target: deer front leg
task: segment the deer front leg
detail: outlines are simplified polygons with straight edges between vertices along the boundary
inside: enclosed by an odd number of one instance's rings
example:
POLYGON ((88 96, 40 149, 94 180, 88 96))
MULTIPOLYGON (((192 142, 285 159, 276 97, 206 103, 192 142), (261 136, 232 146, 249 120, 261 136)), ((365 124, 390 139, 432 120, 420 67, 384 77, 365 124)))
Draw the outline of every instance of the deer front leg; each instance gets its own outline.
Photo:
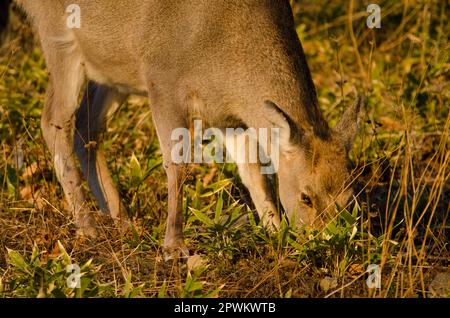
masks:
POLYGON ((168 180, 168 213, 164 244, 165 259, 167 260, 180 257, 189 257, 189 251, 184 242, 183 235, 183 215, 182 210, 183 186, 186 175, 186 166, 174 164, 164 159, 164 167, 166 171, 168 180))
POLYGON ((250 145, 248 136, 245 134, 230 136, 226 135, 225 140, 225 144, 228 153, 237 165, 239 174, 243 183, 247 188, 258 213, 262 225, 270 229, 277 228, 281 225, 280 216, 272 198, 271 192, 267 184, 266 176, 261 173, 261 167, 260 163, 253 163, 249 162, 250 145))
POLYGON ((168 183, 168 213, 164 244, 164 255, 166 260, 181 257, 189 257, 189 252, 183 240, 183 217, 182 210, 183 186, 186 176, 187 168, 185 164, 177 164, 172 161, 172 151, 173 147, 176 142, 171 140, 172 132, 176 129, 185 129, 187 126, 183 111, 170 107, 171 103, 156 98, 151 102, 153 119, 157 132, 163 157, 164 167, 167 175, 168 183))
POLYGON ((261 166, 258 164, 237 164, 239 174, 243 183, 247 188, 258 213, 261 223, 265 227, 278 229, 281 223, 278 211, 274 203, 270 192, 268 188, 265 176, 261 172, 261 166))

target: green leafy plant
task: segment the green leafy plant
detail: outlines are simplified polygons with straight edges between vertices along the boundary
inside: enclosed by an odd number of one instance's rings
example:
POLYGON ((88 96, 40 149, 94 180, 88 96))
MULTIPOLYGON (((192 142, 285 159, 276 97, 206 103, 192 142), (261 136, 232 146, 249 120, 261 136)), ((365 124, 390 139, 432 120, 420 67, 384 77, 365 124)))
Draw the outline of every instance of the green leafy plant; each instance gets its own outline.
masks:
POLYGON ((69 271, 70 266, 74 266, 73 260, 59 241, 56 246, 57 255, 49 255, 45 252, 39 251, 37 245, 33 246, 32 252, 30 257, 26 258, 16 251, 8 249, 8 262, 12 267, 14 277, 9 283, 8 293, 17 297, 60 298, 72 298, 93 297, 99 294, 99 287, 95 280, 95 275, 99 268, 93 266, 91 259, 79 267, 80 273, 69 271), (70 284, 71 274, 74 279, 79 279, 78 287, 72 289, 70 284))

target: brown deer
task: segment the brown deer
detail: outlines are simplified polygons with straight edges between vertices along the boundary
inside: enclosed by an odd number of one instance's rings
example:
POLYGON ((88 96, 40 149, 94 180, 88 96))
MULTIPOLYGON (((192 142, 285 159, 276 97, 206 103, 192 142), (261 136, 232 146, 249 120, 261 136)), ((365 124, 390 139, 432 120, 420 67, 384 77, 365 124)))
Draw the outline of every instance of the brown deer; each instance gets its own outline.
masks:
MULTIPOLYGON (((29 16, 40 38, 50 76, 42 123, 43 135, 53 157, 57 174, 81 234, 96 236, 96 223, 86 204, 86 197, 82 190, 82 177, 77 168, 77 155, 84 173, 101 209, 116 219, 124 218, 126 214, 108 171, 104 154, 99 146, 108 116, 131 94, 148 95, 168 179, 168 215, 164 247, 169 254, 187 252, 183 239, 181 200, 181 187, 185 172, 184 164, 175 164, 171 159, 171 150, 174 144, 170 133, 175 129, 189 126, 192 112, 213 127, 223 129, 230 127, 279 128, 280 148, 277 190, 288 221, 319 227, 336 214, 336 204, 345 207, 353 193, 349 186, 348 153, 357 134, 358 113, 362 102, 361 97, 345 112, 341 121, 334 129, 330 129, 320 110, 315 89, 300 41, 295 31, 293 15, 288 0, 76 0, 80 24, 76 27, 67 22, 75 11, 68 10, 74 1, 54 0, 16 0, 29 16), (80 92, 87 81, 89 85, 81 106, 77 104, 80 92)), ((264 224, 280 225, 280 214, 271 195, 272 191, 258 163, 240 163, 237 167, 264 224)))

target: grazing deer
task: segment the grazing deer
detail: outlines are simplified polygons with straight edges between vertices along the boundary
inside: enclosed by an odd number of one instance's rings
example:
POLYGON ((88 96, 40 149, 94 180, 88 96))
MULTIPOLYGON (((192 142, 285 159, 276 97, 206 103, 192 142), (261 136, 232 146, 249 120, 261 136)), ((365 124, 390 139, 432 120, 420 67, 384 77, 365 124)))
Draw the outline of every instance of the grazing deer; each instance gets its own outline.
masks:
MULTIPOLYGON (((30 17, 39 35, 50 76, 42 123, 43 135, 53 157, 56 172, 81 234, 96 236, 95 220, 86 205, 86 197, 82 190, 82 178, 77 168, 77 155, 83 171, 101 209, 116 219, 124 218, 126 214, 108 170, 104 154, 99 146, 108 116, 131 94, 148 95, 168 179, 168 215, 164 247, 167 253, 187 253, 183 240, 181 201, 181 189, 186 167, 171 160, 171 132, 175 129, 188 126, 193 111, 212 127, 223 129, 229 127, 279 128, 280 150, 277 190, 288 221, 319 226, 335 215, 335 205, 345 206, 353 194, 346 186, 349 180, 348 155, 356 134, 361 98, 345 112, 341 121, 334 129, 330 129, 319 108, 315 89, 301 44, 295 30, 292 12, 288 0, 117 0, 76 0, 81 16, 79 28, 68 28, 68 7, 74 1, 54 0, 16 0, 30 17), (89 84, 81 106, 76 102, 87 79, 89 84)), ((238 170, 264 224, 280 225, 280 214, 271 195, 272 191, 257 163, 247 164, 238 164, 238 170)))

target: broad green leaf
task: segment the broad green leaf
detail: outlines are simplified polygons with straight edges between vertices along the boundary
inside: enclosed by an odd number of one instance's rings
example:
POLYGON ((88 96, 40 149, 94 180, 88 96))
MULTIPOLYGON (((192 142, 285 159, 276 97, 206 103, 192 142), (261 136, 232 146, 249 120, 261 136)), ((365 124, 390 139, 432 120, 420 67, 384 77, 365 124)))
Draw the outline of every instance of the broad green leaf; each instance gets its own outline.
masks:
POLYGON ((223 211, 223 191, 221 191, 219 195, 217 203, 215 212, 214 223, 218 224, 220 221, 221 216, 223 211))
POLYGON ((348 225, 353 226, 356 222, 356 218, 353 217, 347 210, 343 209, 340 214, 340 216, 344 219, 347 224, 348 225))
POLYGON ((130 171, 132 179, 133 184, 140 183, 140 182, 142 178, 142 169, 140 164, 137 158, 133 152, 131 159, 130 160, 130 171))
POLYGON ((70 257, 62 243, 59 241, 57 242, 59 250, 59 256, 61 257, 63 265, 70 265, 71 263, 71 257, 70 257))
POLYGON ((204 213, 198 210, 191 208, 190 207, 190 211, 195 215, 195 217, 199 220, 205 225, 209 227, 215 226, 214 225, 214 221, 211 219, 204 213))
POLYGON ((158 298, 167 298, 166 291, 166 286, 167 284, 165 279, 161 287, 158 292, 158 298))
POLYGON ((26 262, 24 258, 17 252, 13 250, 9 249, 7 249, 8 259, 9 257, 9 263, 13 266, 22 271, 28 273, 26 274, 31 274, 29 266, 26 262))

